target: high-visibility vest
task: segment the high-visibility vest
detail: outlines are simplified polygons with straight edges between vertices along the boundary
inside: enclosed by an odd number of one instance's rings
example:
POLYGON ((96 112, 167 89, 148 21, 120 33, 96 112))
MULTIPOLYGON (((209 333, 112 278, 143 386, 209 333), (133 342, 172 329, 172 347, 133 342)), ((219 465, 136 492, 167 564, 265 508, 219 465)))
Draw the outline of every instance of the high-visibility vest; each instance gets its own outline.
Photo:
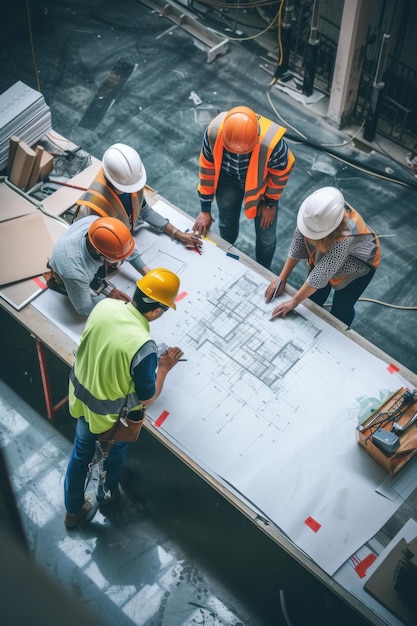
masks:
POLYGON ((85 206, 95 213, 103 217, 107 216, 118 218, 131 230, 133 225, 135 224, 139 216, 143 198, 143 189, 137 192, 131 194, 132 204, 132 215, 129 217, 118 195, 109 185, 104 175, 103 167, 100 169, 95 178, 86 192, 76 203, 81 206, 85 206))
POLYGON ((142 346, 151 339, 148 320, 130 303, 126 304, 121 301, 107 298, 97 303, 87 319, 86 325, 81 337, 75 363, 70 373, 69 392, 69 404, 70 414, 76 418, 83 416, 88 423, 91 431, 96 434, 104 432, 113 426, 125 403, 129 410, 140 408, 131 373, 131 365, 133 357, 142 346))
MULTIPOLYGON (((286 128, 282 127, 262 116, 258 116, 259 130, 258 142, 252 151, 245 180, 244 206, 246 215, 250 220, 256 217, 259 200, 264 193, 273 200, 279 200, 295 161, 293 154, 288 149, 288 160, 285 170, 268 170, 268 164, 272 151, 286 132, 286 128)), ((221 169, 224 146, 221 138, 224 119, 226 112, 222 112, 212 120, 208 128, 208 139, 213 155, 214 163, 207 160, 201 150, 200 157, 200 183, 198 187, 199 192, 204 195, 214 195, 216 190, 221 169)))
MULTIPOLYGON (((334 242, 339 241, 346 237, 354 237, 366 235, 373 235, 375 239, 375 244, 374 249, 366 263, 358 258, 358 260, 375 269, 379 266, 381 253, 380 252, 380 245, 378 237, 375 232, 369 228, 360 214, 355 209, 345 202, 345 213, 349 218, 348 222, 349 234, 343 235, 334 242)), ((304 242, 308 252, 308 263, 311 268, 316 265, 316 254, 322 255, 321 251, 315 246, 313 241, 304 237, 304 242)), ((340 288, 343 281, 346 280, 346 276, 342 275, 335 278, 331 278, 329 281, 333 288, 340 288)))

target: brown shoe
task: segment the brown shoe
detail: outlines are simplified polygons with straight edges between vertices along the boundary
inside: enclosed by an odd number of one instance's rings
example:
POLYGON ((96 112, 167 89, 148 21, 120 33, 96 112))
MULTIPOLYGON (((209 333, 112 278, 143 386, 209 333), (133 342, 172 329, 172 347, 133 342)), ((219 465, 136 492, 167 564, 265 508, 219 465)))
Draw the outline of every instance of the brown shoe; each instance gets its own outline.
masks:
POLYGON ((95 512, 90 501, 86 499, 81 509, 77 513, 73 514, 67 512, 64 520, 65 526, 69 529, 73 529, 77 527, 90 520, 94 516, 95 512))

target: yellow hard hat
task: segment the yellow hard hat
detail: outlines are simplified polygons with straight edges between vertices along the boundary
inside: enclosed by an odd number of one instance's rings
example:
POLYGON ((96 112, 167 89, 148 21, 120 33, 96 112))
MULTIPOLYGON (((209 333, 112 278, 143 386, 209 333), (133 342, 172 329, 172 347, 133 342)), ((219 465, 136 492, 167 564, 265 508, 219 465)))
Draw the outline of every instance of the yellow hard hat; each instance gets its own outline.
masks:
POLYGON ((135 283, 139 290, 155 301, 173 309, 176 310, 175 300, 178 294, 180 285, 180 281, 177 275, 171 271, 165 268, 158 268, 151 270, 135 283))

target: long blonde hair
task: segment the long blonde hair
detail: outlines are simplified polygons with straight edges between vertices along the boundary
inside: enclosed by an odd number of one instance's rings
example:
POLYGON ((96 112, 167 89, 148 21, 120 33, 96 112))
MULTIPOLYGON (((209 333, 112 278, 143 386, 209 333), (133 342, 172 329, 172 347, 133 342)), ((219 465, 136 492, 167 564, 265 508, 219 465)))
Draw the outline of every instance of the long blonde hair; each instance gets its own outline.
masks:
POLYGON ((315 240, 308 239, 309 242, 318 249, 321 253, 325 253, 335 241, 343 237, 344 232, 347 228, 349 217, 346 213, 338 227, 325 237, 321 239, 315 240))

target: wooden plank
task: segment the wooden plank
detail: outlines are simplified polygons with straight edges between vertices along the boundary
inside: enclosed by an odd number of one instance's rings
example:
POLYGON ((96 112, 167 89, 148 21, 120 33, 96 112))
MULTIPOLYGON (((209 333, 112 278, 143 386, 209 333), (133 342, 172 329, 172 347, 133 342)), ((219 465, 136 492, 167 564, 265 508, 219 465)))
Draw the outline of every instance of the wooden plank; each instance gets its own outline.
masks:
POLYGON ((11 171, 13 163, 16 153, 18 145, 20 141, 20 137, 16 136, 17 135, 12 135, 9 140, 8 164, 7 169, 7 176, 10 176, 11 171))
POLYGON ((13 184, 21 189, 25 189, 28 185, 28 184, 36 157, 36 153, 24 141, 20 141, 17 146, 16 153, 13 162, 9 179, 13 184))
POLYGON ((39 179, 44 180, 49 174, 53 170, 54 164, 54 156, 45 150, 42 153, 40 162, 39 167, 39 179))
POLYGON ((27 185, 30 190, 33 187, 39 179, 41 163, 42 157, 43 157, 44 149, 42 146, 36 146, 35 151, 36 155, 32 170, 32 172, 27 185))

